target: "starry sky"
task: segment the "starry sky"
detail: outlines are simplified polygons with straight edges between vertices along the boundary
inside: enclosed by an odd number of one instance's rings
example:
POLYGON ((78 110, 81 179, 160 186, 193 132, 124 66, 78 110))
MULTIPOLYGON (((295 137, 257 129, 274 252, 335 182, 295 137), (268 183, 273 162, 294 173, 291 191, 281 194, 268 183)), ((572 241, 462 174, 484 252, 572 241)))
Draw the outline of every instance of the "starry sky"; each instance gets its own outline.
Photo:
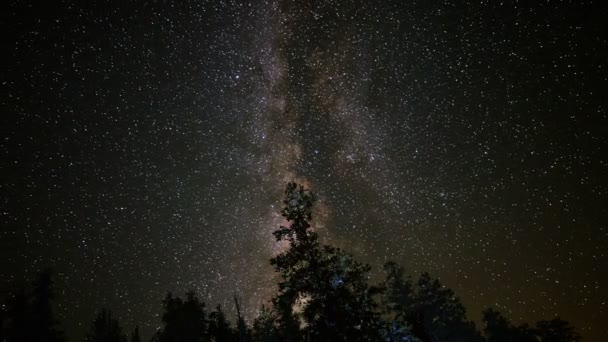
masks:
POLYGON ((608 27, 600 1, 540 1, 530 4, 514 1, 219 1, 55 2, 34 5, 27 1, 10 1, 3 12, 1 126, 0 294, 27 283, 39 270, 51 266, 56 275, 58 312, 71 337, 80 338, 99 307, 111 308, 129 331, 138 323, 148 337, 160 324, 161 303, 167 290, 180 294, 194 288, 211 307, 220 302, 230 311, 233 293, 239 294, 249 319, 274 292, 276 280, 268 259, 282 249, 270 233, 281 224, 280 201, 286 182, 294 180, 311 188, 319 196, 314 225, 324 241, 346 249, 378 270, 386 260, 398 261, 412 276, 427 270, 462 297, 471 319, 480 320, 482 308, 493 306, 518 323, 560 316, 578 327, 588 342, 608 336, 608 253, 608 100, 608 27))

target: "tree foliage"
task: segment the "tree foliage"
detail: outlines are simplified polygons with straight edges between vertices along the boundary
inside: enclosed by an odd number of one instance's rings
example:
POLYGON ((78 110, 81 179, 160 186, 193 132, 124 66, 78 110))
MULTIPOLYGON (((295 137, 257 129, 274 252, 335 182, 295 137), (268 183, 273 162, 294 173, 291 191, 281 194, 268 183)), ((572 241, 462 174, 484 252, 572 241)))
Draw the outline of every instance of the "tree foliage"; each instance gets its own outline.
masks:
POLYGON ((270 309, 265 306, 262 306, 257 316, 254 320, 252 328, 252 342, 276 342, 280 341, 278 334, 276 322, 277 322, 277 317, 275 313, 270 309))
POLYGON ((212 341, 221 342, 226 342, 230 341, 235 340, 236 335, 233 331, 220 305, 217 305, 216 310, 212 312, 209 316, 209 334, 212 341))
POLYGON ((3 314, 2 334, 5 342, 17 341, 22 342, 36 341, 57 342, 65 340, 63 333, 59 328, 57 319, 55 317, 52 302, 55 296, 53 288, 52 273, 48 270, 44 270, 33 283, 30 292, 23 289, 15 292, 15 294, 9 297, 6 304, 6 310, 3 314))
POLYGON ((83 341, 86 342, 127 342, 127 337, 122 328, 118 320, 112 317, 112 312, 106 309, 102 309, 92 323, 90 330, 85 337, 83 341))
POLYGON ((186 300, 182 300, 180 297, 175 297, 169 292, 163 301, 164 311, 162 318, 164 326, 158 337, 160 342, 199 342, 207 340, 207 320, 204 308, 204 303, 200 302, 194 291, 191 291, 186 294, 186 300))
POLYGON ((582 340, 581 336, 576 332, 575 328, 571 326, 568 322, 557 317, 549 321, 543 320, 536 323, 536 328, 535 330, 538 337, 540 338, 541 342, 577 342, 582 340))
POLYGON ((484 330, 487 342, 507 342, 512 341, 533 342, 537 341, 544 342, 577 342, 582 340, 580 336, 568 322, 559 318, 555 318, 551 320, 542 320, 536 323, 536 327, 531 327, 527 324, 523 324, 518 326, 514 325, 498 311, 488 308, 483 313, 483 322, 485 326, 484 330))
POLYGON ((313 205, 316 199, 311 191, 294 183, 289 183, 285 192, 284 206, 281 213, 290 226, 282 226, 273 233, 278 241, 287 241, 290 247, 284 252, 271 259, 271 263, 282 277, 277 294, 273 301, 278 316, 277 321, 281 338, 287 340, 338 341, 377 340, 381 335, 381 322, 374 298, 378 289, 368 286, 367 280, 370 267, 355 261, 350 254, 332 246, 321 246, 317 235, 312 229, 311 225, 313 205))

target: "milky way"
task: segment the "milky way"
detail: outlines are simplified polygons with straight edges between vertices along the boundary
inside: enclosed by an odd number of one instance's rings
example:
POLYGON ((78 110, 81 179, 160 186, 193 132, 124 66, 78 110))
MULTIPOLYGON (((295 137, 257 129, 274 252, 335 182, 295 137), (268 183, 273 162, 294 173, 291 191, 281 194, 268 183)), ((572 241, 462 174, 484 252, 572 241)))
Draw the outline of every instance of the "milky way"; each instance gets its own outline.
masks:
POLYGON ((561 316, 580 328, 587 341, 606 336, 608 240, 606 132, 607 42, 603 13, 596 4, 541 3, 526 8, 519 4, 386 1, 381 2, 279 1, 187 1, 174 4, 157 1, 103 5, 31 5, 11 1, 6 22, 8 56, 2 82, 2 212, 0 288, 3 293, 26 282, 47 265, 56 271, 60 317, 70 334, 79 338, 99 307, 111 307, 129 330, 139 323, 147 337, 160 325, 161 300, 166 292, 198 291, 209 307, 221 302, 232 313, 232 295, 241 297, 249 320, 272 295, 277 281, 268 259, 286 247, 275 242, 271 232, 284 222, 280 215, 282 191, 289 180, 307 185, 319 196, 313 224, 324 242, 343 247, 374 268, 373 281, 386 260, 398 261, 412 276, 427 270, 456 292, 467 306, 469 318, 479 320, 482 308, 493 306, 517 322, 561 316))

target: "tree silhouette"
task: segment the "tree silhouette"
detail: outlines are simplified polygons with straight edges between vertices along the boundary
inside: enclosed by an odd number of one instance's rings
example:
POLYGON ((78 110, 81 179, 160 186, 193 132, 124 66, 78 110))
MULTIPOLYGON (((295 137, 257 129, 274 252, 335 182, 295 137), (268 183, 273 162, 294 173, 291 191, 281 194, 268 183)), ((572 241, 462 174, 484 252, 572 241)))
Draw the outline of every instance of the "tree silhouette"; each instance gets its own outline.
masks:
POLYGON ((530 341, 553 342, 576 342, 581 341, 581 337, 569 323, 559 318, 555 318, 549 321, 543 320, 536 323, 536 328, 532 328, 526 324, 515 326, 499 312, 488 307, 483 313, 484 330, 487 342, 500 342, 521 341, 526 342, 530 341))
POLYGON ((168 293, 163 301, 165 311, 162 318, 165 328, 158 333, 158 341, 165 342, 196 342, 207 341, 207 324, 206 315, 204 309, 204 303, 200 302, 193 291, 189 291, 186 295, 185 301, 178 297, 173 297, 171 293, 168 293))
POLYGON ((226 342, 234 340, 235 335, 226 317, 219 304, 218 304, 215 311, 211 312, 209 316, 209 335, 212 341, 221 342, 226 342))
POLYGON ((277 316, 278 327, 281 338, 287 341, 300 341, 300 321, 299 314, 293 311, 294 307, 301 298, 306 295, 306 289, 312 281, 311 268, 317 268, 309 263, 319 259, 319 244, 315 233, 309 230, 312 217, 311 210, 316 197, 309 191, 293 183, 289 183, 285 192, 284 207, 281 212, 282 216, 291 223, 289 227, 282 226, 273 233, 277 241, 289 241, 289 250, 278 255, 271 259, 271 263, 280 274, 283 280, 279 284, 278 294, 273 300, 277 316))
POLYGON ((570 326, 569 322, 566 321, 559 318, 555 318, 548 321, 540 321, 536 323, 536 330, 538 336, 542 342, 577 342, 582 340, 581 336, 576 332, 574 327, 570 326))
POLYGON ((276 342, 280 341, 277 332, 277 328, 276 324, 277 318, 276 314, 270 309, 264 306, 263 305, 253 323, 252 334, 252 341, 257 342, 276 342))
POLYGON ((278 317, 277 321, 281 338, 290 341, 302 340, 325 341, 343 341, 374 340, 380 337, 380 322, 373 297, 377 289, 368 287, 367 280, 370 268, 353 260, 351 255, 337 248, 320 245, 317 234, 311 229, 312 209, 315 199, 314 194, 302 186, 289 182, 285 192, 284 207, 280 213, 291 224, 287 227, 282 226, 273 233, 278 241, 288 241, 289 249, 271 259, 271 263, 282 278, 277 295, 273 301, 278 317))
POLYGON ((127 338, 122 329, 117 319, 112 317, 112 312, 106 309, 102 309, 92 323, 90 330, 82 341, 87 342, 126 342, 127 338))
POLYGON ((5 341, 10 342, 14 341, 25 342, 33 341, 56 342, 65 340, 63 333, 58 327, 58 323, 53 314, 52 301, 54 297, 52 277, 50 270, 45 270, 39 274, 37 278, 32 284, 32 289, 27 294, 24 288, 16 292, 16 295, 10 296, 6 304, 7 308, 5 314, 3 332, 5 341))
POLYGON ((428 273, 423 273, 420 277, 416 285, 416 289, 414 299, 414 310, 416 318, 413 322, 416 330, 423 334, 419 337, 435 341, 471 341, 482 340, 480 335, 476 331, 473 323, 466 320, 466 311, 464 306, 456 296, 452 290, 443 286, 437 279, 432 279, 428 273))
POLYGON ((446 288, 436 279, 432 279, 428 273, 423 273, 415 284, 404 274, 404 270, 393 262, 387 262, 384 267, 386 274, 386 280, 382 283, 383 293, 383 303, 389 317, 394 317, 394 321, 412 329, 412 333, 423 341, 483 341, 473 322, 467 321, 465 308, 452 290, 446 288))
POLYGON ((391 319, 384 322, 384 326, 381 330, 381 335, 382 341, 391 342, 420 342, 421 340, 414 336, 411 330, 409 323, 399 319, 391 319))
POLYGON ((484 331, 487 342, 509 342, 514 341, 531 342, 538 341, 536 338, 535 333, 529 326, 525 324, 518 327, 515 326, 499 312, 490 308, 484 310, 482 319, 485 325, 484 331))
POLYGON ((409 277, 405 275, 403 268, 398 266, 395 262, 388 262, 383 266, 386 273, 386 279, 381 285, 383 293, 382 299, 385 309, 397 319, 405 321, 409 321, 413 319, 414 315, 413 311, 414 301, 414 291, 412 283, 409 277))
POLYGON ((414 290, 410 278, 405 275, 403 268, 392 262, 388 262, 383 266, 386 273, 386 279, 382 282, 380 286, 382 293, 381 301, 386 321, 384 330, 385 340, 392 341, 401 341, 409 337, 410 339, 413 335, 411 322, 415 320, 416 316, 414 309, 414 290))
POLYGON ((4 330, 5 339, 10 342, 15 341, 28 341, 32 340, 29 335, 29 323, 27 298, 23 290, 17 292, 14 296, 9 297, 7 303, 6 320, 4 330))
POLYGON ((35 341, 64 341, 63 333, 57 327, 58 323, 54 316, 51 302, 54 298, 52 275, 49 270, 44 270, 34 282, 31 297, 31 320, 29 328, 32 332, 32 339, 35 341))

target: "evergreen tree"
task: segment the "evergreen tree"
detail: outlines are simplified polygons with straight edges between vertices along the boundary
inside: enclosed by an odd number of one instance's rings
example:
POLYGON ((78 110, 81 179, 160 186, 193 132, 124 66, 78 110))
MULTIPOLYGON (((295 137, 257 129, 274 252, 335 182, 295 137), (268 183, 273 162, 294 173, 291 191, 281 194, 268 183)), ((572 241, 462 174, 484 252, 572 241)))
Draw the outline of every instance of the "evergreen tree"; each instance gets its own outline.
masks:
POLYGON ((277 329, 276 325, 277 317, 272 311, 272 310, 263 306, 262 307, 258 315, 255 319, 253 324, 252 333, 252 341, 257 342, 276 342, 280 341, 277 333, 277 329))
POLYGON ((389 319, 384 322, 381 331, 381 335, 382 341, 391 342, 419 342, 422 341, 412 334, 410 324, 400 319, 389 319))
POLYGON ((394 316, 396 320, 399 320, 407 322, 413 320, 415 315, 413 311, 414 305, 414 291, 412 283, 409 277, 406 276, 402 267, 399 267, 395 262, 388 262, 383 266, 386 273, 386 280, 381 284, 382 292, 383 290, 382 302, 388 315, 394 316))
POLYGON ((477 332, 473 323, 466 320, 466 311, 463 305, 451 289, 445 287, 436 279, 432 279, 428 273, 423 273, 420 277, 416 285, 413 310, 416 317, 413 323, 415 331, 421 332, 420 338, 427 339, 433 341, 471 341, 482 340, 481 335, 477 332))
POLYGON ((10 342, 16 341, 23 342, 35 341, 52 342, 57 342, 65 340, 63 333, 58 327, 58 323, 53 314, 52 301, 54 299, 53 284, 50 271, 47 270, 42 272, 32 284, 32 290, 27 293, 23 289, 16 292, 16 295, 9 297, 5 314, 3 332, 5 341, 10 342))
POLYGON ((225 342, 232 341, 235 335, 232 330, 228 321, 220 305, 218 304, 215 311, 211 312, 209 316, 209 336, 211 337, 211 341, 221 342, 225 342))
POLYGON ((158 334, 158 341, 163 342, 198 342, 207 341, 207 321, 204 309, 204 303, 200 302, 193 291, 186 293, 186 302, 178 297, 173 297, 171 293, 168 293, 163 302, 165 311, 162 317, 164 328, 158 334))
POLYGON ((570 326, 569 322, 566 321, 559 318, 555 318, 548 321, 540 321, 536 323, 536 328, 537 334, 541 342, 577 342, 582 340, 581 336, 576 332, 574 327, 570 326))
POLYGON ((127 338, 122 329, 117 319, 112 317, 112 312, 106 309, 102 309, 92 323, 90 330, 85 337, 83 341, 86 342, 126 342, 127 338))
POLYGON ((522 325, 518 327, 515 326, 499 312, 488 307, 483 313, 483 317, 482 319, 485 325, 484 332, 487 342, 512 342, 516 341, 527 342, 533 342, 537 341, 534 330, 533 330, 527 325, 522 325))
POLYGON ((29 330, 28 307, 27 298, 23 290, 17 292, 14 296, 10 296, 7 303, 6 319, 4 330, 5 338, 7 342, 20 341, 30 341, 32 340, 29 334, 29 330))
POLYGON ((31 295, 30 310, 30 324, 28 328, 32 334, 31 338, 35 341, 46 341, 51 342, 64 340, 63 333, 57 327, 58 323, 54 316, 51 301, 54 299, 53 284, 51 273, 49 270, 44 270, 34 282, 31 295))
POLYGON ((278 325, 281 338, 288 341, 310 340, 315 341, 343 341, 376 340, 380 335, 380 323, 373 297, 377 290, 368 286, 367 279, 370 268, 353 260, 351 255, 333 247, 320 245, 317 234, 311 230, 312 210, 315 199, 314 194, 302 186, 290 182, 285 191, 284 207, 281 212, 283 217, 290 223, 288 227, 282 226, 273 233, 278 241, 288 241, 289 249, 271 259, 271 263, 282 278, 277 295, 273 301, 278 317, 278 325))
POLYGON ((319 254, 319 245, 315 233, 309 230, 312 217, 312 207, 316 197, 309 191, 302 187, 298 188, 295 183, 289 183, 285 192, 284 207, 281 212, 282 216, 291 223, 289 227, 282 226, 273 233, 277 241, 287 240, 290 246, 289 250, 278 255, 271 259, 271 263, 284 279, 279 284, 279 290, 277 296, 272 300, 278 315, 277 320, 280 336, 287 341, 300 341, 300 321, 299 314, 295 313, 293 309, 302 294, 307 284, 311 282, 310 267, 302 267, 313 260, 317 260, 313 254, 319 254))
POLYGON ((403 268, 392 262, 388 262, 383 266, 386 273, 386 279, 380 286, 382 293, 382 305, 384 310, 385 324, 383 336, 385 341, 418 341, 412 330, 411 322, 415 321, 414 302, 414 292, 412 282, 405 274, 403 268))
POLYGON ((424 341, 482 341, 483 339, 475 327, 474 323, 466 320, 466 314, 464 306, 451 290, 442 286, 438 279, 432 279, 427 273, 423 273, 415 285, 411 281, 409 277, 405 276, 403 269, 393 262, 388 262, 384 267, 387 274, 386 279, 382 284, 383 291, 383 302, 387 311, 387 316, 392 317, 399 326, 411 327, 411 333, 424 341))

